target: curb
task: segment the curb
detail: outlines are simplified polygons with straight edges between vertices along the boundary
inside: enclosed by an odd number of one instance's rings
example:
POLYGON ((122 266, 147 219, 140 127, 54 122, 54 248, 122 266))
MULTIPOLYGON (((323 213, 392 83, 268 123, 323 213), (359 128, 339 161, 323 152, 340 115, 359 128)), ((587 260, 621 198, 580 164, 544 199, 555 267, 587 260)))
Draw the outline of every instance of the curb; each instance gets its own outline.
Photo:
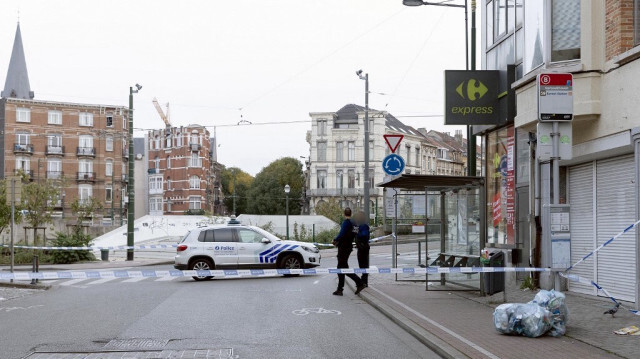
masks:
POLYGON ((15 282, 11 283, 12 282, 0 282, 0 287, 10 288, 31 289, 47 290, 51 288, 51 285, 42 283, 36 284, 19 283, 15 282))
MULTIPOLYGON (((383 314, 430 349, 443 358, 450 359, 467 359, 470 358, 441 339, 414 322, 410 319, 383 302, 383 301, 370 294, 366 293, 366 289, 358 294, 364 301, 383 314)), ((347 282, 350 288, 354 289, 352 282, 347 282)))
MULTIPOLYGON (((123 263, 128 265, 118 265, 114 266, 104 265, 104 267, 100 266, 105 262, 100 261, 92 262, 81 263, 81 265, 94 263, 99 264, 95 267, 87 268, 72 268, 67 266, 63 264, 59 265, 61 267, 56 267, 56 265, 46 264, 40 266, 38 271, 80 271, 88 269, 93 270, 116 270, 120 268, 129 267, 141 267, 174 264, 174 260, 167 260, 163 261, 152 261, 140 263, 128 263, 125 261, 118 261, 113 263, 123 263)), ((10 271, 9 267, 0 266, 0 271, 10 271)), ((23 270, 19 268, 14 269, 17 271, 32 271, 31 267, 25 269, 27 270, 23 270)))

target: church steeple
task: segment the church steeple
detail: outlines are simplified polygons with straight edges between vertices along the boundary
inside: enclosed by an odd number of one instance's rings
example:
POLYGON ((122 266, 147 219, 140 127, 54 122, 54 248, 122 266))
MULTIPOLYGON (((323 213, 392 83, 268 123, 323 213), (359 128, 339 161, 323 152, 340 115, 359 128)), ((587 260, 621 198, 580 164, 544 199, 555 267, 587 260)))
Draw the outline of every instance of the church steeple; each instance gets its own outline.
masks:
POLYGON ((34 99, 34 93, 30 88, 29 80, 22 41, 21 35, 20 24, 18 23, 11 56, 6 79, 4 89, 0 94, 0 97, 7 98, 34 99))

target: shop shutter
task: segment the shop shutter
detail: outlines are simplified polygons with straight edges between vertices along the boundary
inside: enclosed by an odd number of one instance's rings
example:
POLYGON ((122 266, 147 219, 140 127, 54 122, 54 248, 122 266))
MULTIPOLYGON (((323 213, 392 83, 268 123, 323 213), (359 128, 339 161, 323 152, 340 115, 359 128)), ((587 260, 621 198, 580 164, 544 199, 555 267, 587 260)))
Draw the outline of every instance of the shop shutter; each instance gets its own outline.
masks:
MULTIPOLYGON (((615 235, 623 230, 635 221, 634 176, 634 167, 633 156, 625 156, 607 160, 598 161, 596 169, 597 175, 597 198, 596 205, 597 245, 601 245, 615 235)), ((597 277, 596 282, 618 299, 634 301, 635 281, 635 232, 631 231, 598 252, 597 257, 597 277)))
MULTIPOLYGON (((582 165, 569 168, 569 203, 571 206, 570 214, 571 236, 571 263, 575 263, 589 253, 595 248, 594 213, 593 171, 594 167, 592 162, 582 165)), ((595 258, 591 257, 574 268, 570 273, 589 279, 594 279, 594 262, 595 258)), ((586 285, 569 281, 569 290, 581 293, 590 294, 595 294, 595 288, 591 285, 586 285)))

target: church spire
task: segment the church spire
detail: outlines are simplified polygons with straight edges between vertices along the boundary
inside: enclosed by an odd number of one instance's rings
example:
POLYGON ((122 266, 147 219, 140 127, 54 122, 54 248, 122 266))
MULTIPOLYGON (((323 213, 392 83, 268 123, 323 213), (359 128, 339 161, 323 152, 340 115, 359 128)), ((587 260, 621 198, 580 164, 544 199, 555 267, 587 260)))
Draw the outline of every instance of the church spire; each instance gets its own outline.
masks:
POLYGON ((18 21, 14 42, 6 79, 4 89, 1 93, 0 97, 6 98, 34 99, 34 93, 30 88, 29 80, 22 41, 21 34, 20 25, 18 21))

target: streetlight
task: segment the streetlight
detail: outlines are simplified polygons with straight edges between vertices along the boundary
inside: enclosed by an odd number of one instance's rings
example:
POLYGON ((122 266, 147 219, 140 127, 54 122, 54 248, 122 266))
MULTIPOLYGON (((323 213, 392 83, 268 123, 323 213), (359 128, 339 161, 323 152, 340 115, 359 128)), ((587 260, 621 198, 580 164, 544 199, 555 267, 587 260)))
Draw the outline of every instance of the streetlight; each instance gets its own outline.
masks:
MULTIPOLYGON (((134 210, 134 159, 133 122, 133 94, 138 93, 142 86, 136 83, 134 88, 130 86, 129 103, 129 115, 128 124, 129 142, 128 173, 128 188, 127 225, 127 246, 132 247, 134 244, 134 210)), ((127 249, 127 261, 133 261, 134 257, 134 249, 127 249)))
POLYGON ((365 81, 365 108, 364 131, 364 162, 365 166, 364 171, 364 209, 365 217, 368 223, 370 219, 370 189, 369 166, 369 121, 368 116, 369 108, 368 104, 369 92, 369 84, 368 73, 363 75, 363 70, 359 70, 355 72, 360 79, 365 81))
MULTIPOLYGON (((436 3, 419 0, 403 0, 403 5, 408 6, 421 6, 423 5, 465 8, 465 61, 467 70, 471 69, 472 71, 476 69, 475 49, 476 47, 476 0, 471 0, 471 11, 472 15, 471 22, 471 57, 469 55, 468 8, 468 1, 466 0, 465 1, 464 5, 443 3, 436 3)), ((472 133, 470 125, 467 125, 467 174, 470 176, 476 176, 476 140, 472 133)))
POLYGON ((284 188, 284 191, 286 195, 286 239, 289 240, 289 199, 290 187, 287 183, 284 188))

